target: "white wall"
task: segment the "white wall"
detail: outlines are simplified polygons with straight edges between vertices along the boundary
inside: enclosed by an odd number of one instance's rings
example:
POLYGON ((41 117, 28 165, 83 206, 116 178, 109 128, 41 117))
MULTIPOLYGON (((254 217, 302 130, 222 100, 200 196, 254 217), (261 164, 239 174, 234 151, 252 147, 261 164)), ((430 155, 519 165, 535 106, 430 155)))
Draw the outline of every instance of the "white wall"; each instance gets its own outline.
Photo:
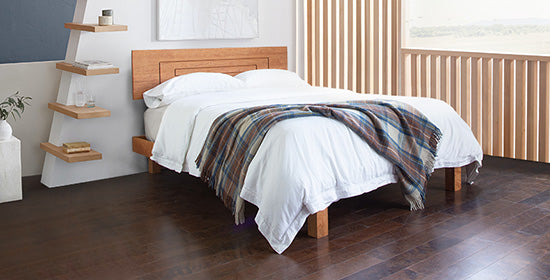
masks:
MULTIPOLYGON (((48 170, 47 180, 49 186, 58 186, 142 172, 146 170, 146 160, 131 151, 131 136, 144 134, 142 114, 145 108, 142 101, 134 101, 131 97, 131 50, 142 49, 203 48, 261 46, 288 46, 289 68, 294 71, 296 65, 295 54, 295 0, 259 0, 260 37, 256 39, 236 40, 156 41, 156 0, 88 0, 83 22, 95 22, 102 9, 111 8, 115 10, 115 22, 129 25, 129 32, 101 33, 81 33, 76 59, 100 59, 110 61, 120 67, 120 74, 115 75, 84 77, 72 74, 69 91, 71 96, 77 90, 81 81, 86 80, 87 90, 95 95, 97 105, 111 110, 111 118, 77 120, 55 113, 60 135, 57 140, 64 142, 83 140, 90 142, 94 148, 103 153, 103 160, 69 164, 55 158, 50 159, 54 162, 48 170)), ((47 140, 45 129, 49 131, 52 113, 47 110, 47 103, 55 100, 57 95, 56 88, 60 75, 52 63, 32 63, 27 66, 32 69, 23 71, 4 80, 4 73, 10 73, 25 65, 0 65, 0 81, 2 81, 2 92, 0 96, 5 95, 4 88, 22 90, 23 86, 36 87, 25 94, 33 96, 33 112, 28 112, 20 123, 13 123, 16 136, 22 139, 24 148, 29 148, 29 152, 23 152, 23 172, 25 176, 38 174, 39 170, 38 166, 42 164, 44 153, 37 150, 39 143, 47 140)))
POLYGON ((59 84, 61 73, 55 70, 55 62, 38 62, 35 63, 0 64, 0 100, 18 91, 23 95, 32 97, 31 106, 26 109, 22 118, 15 121, 10 117, 8 121, 12 127, 14 136, 20 139, 22 143, 21 147, 22 159, 22 172, 23 176, 37 175, 41 173, 45 155, 39 147, 39 143, 47 141, 53 116, 53 112, 47 108, 47 103, 55 101, 59 84))

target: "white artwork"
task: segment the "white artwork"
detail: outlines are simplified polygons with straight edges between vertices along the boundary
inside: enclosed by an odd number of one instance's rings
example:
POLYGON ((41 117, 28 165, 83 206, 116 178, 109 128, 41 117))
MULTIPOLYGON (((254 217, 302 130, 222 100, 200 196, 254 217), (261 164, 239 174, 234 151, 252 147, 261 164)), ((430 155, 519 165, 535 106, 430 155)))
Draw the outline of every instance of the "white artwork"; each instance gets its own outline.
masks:
POLYGON ((224 39, 247 38, 254 38, 258 37, 258 0, 158 0, 158 40, 209 39, 224 39))

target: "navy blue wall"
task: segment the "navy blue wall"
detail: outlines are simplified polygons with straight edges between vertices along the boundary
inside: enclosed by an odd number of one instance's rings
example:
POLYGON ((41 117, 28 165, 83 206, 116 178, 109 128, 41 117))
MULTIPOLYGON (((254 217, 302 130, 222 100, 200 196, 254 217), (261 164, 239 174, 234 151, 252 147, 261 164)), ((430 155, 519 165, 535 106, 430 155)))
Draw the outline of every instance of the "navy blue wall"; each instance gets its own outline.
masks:
POLYGON ((64 28, 64 23, 72 21, 76 4, 76 0, 0 0, 0 63, 11 63, 36 61, 63 60, 65 56, 70 31, 64 28))

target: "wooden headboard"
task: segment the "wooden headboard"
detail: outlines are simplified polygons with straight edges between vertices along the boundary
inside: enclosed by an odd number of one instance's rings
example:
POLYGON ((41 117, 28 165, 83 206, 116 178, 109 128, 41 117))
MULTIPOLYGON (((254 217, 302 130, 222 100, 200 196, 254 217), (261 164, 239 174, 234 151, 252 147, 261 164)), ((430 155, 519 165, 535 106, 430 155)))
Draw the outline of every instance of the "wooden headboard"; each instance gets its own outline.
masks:
POLYGON ((231 75, 235 75, 248 70, 259 69, 287 69, 287 47, 255 47, 251 48, 225 48, 203 49, 180 49, 158 50, 133 50, 132 52, 133 99, 142 99, 144 92, 176 76, 182 75, 195 72, 214 72, 225 73, 231 75))

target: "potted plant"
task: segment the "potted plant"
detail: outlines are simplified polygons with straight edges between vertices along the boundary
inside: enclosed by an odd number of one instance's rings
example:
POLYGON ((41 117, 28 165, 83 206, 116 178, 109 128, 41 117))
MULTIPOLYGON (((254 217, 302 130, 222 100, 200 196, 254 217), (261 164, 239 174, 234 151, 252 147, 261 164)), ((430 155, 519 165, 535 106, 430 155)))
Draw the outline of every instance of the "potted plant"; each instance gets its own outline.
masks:
POLYGON ((20 95, 18 91, 12 95, 5 98, 0 104, 0 141, 2 141, 10 139, 12 135, 12 130, 11 126, 6 122, 7 118, 11 115, 16 121, 16 116, 20 118, 24 111, 26 105, 30 106, 29 101, 33 98, 20 95))

